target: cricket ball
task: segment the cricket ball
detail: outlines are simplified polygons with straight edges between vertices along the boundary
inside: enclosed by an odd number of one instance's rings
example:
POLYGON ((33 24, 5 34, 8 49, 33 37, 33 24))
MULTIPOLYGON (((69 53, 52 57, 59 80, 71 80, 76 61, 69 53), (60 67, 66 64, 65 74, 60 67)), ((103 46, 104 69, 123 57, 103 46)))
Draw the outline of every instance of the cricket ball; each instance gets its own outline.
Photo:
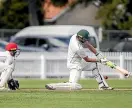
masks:
POLYGON ((105 79, 108 79, 108 76, 104 76, 105 79))

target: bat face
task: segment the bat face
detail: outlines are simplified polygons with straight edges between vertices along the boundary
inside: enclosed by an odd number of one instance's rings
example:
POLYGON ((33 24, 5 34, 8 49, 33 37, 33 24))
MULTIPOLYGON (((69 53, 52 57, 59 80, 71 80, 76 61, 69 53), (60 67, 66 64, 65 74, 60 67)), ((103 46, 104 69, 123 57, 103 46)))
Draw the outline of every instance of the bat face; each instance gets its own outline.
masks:
POLYGON ((111 61, 107 61, 106 64, 108 66, 113 69, 115 69, 119 72, 125 75, 125 76, 130 74, 129 73, 127 70, 126 70, 118 66, 112 62, 111 61))
POLYGON ((116 69, 121 73, 125 75, 130 73, 126 70, 118 66, 116 66, 116 69))

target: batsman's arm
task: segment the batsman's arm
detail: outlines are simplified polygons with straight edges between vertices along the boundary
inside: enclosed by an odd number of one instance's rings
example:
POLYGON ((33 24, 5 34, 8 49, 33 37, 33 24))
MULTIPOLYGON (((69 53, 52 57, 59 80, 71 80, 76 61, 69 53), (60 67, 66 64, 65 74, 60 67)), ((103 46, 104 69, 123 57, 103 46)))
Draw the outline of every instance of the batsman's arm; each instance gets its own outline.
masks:
POLYGON ((104 59, 106 57, 104 56, 98 51, 87 41, 86 40, 85 45, 91 52, 92 52, 96 55, 99 60, 102 59, 104 59))
POLYGON ((99 62, 99 60, 95 58, 90 58, 87 56, 83 58, 86 62, 99 62))
POLYGON ((87 62, 99 62, 100 60, 101 59, 93 58, 89 58, 85 50, 83 49, 81 49, 77 51, 77 54, 83 59, 87 62))
POLYGON ((87 40, 85 43, 85 47, 86 45, 88 49, 95 54, 97 53, 97 51, 87 40))

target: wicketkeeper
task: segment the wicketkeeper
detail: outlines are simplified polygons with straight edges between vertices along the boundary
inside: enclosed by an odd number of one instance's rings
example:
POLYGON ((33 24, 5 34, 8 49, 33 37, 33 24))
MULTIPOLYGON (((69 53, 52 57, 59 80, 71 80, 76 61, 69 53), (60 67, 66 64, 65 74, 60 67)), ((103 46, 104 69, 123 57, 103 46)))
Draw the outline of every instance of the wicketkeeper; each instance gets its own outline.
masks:
POLYGON ((95 48, 89 43, 89 39, 90 35, 88 31, 83 29, 84 30, 81 30, 76 34, 73 35, 70 40, 68 51, 67 63, 67 67, 70 69, 70 73, 69 82, 65 83, 54 83, 48 84, 45 86, 47 89, 54 90, 59 90, 57 89, 64 90, 74 90, 81 89, 82 87, 78 82, 80 78, 82 70, 83 71, 92 71, 92 74, 93 76, 96 80, 97 81, 99 90, 112 90, 113 88, 108 85, 104 78, 100 73, 98 68, 98 64, 96 63, 101 63, 103 64, 107 62, 106 58, 101 57, 99 53, 95 50, 97 49, 92 49, 92 47, 95 48), (98 56, 94 58, 91 57, 88 57, 87 52, 91 52, 98 56), (88 48, 87 50, 85 49, 88 48))
POLYGON ((7 89, 15 90, 19 88, 19 84, 18 81, 13 79, 12 76, 12 72, 14 71, 15 67, 15 59, 20 53, 20 49, 19 51, 18 47, 16 43, 8 43, 5 48, 6 51, 2 52, 0 52, 0 57, 3 57, 4 58, 4 62, 1 61, 0 64, 0 74, 1 72, 0 79, 0 90, 9 90, 7 89), (5 87, 6 82, 8 84, 8 88, 5 87))

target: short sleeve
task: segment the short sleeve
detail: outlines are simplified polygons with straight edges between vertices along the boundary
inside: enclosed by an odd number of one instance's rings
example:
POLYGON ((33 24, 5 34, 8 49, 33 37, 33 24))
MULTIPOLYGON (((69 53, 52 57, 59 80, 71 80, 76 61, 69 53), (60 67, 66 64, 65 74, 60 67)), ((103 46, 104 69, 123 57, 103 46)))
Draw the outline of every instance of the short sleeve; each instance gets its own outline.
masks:
POLYGON ((6 52, 0 52, 0 57, 4 57, 7 56, 8 53, 6 52))
POLYGON ((77 51, 77 54, 82 58, 86 57, 87 55, 86 51, 83 49, 81 49, 77 51))

